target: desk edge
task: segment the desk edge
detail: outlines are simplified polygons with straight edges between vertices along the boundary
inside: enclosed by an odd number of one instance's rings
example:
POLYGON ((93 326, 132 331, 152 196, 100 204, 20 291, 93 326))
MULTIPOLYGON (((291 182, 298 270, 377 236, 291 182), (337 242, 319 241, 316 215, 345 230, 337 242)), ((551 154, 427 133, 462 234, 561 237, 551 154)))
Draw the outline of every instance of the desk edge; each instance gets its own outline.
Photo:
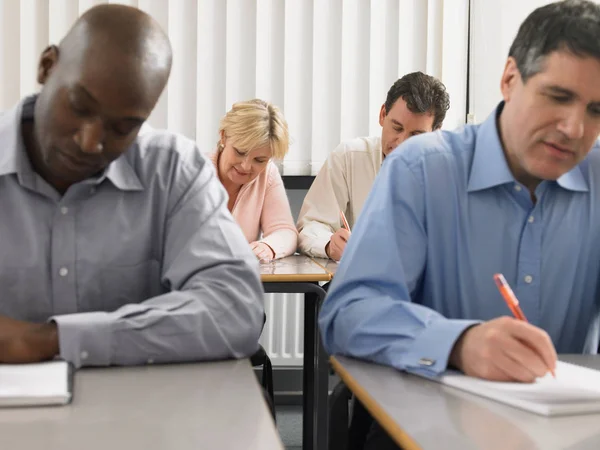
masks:
POLYGON ((352 391, 374 418, 386 431, 399 446, 406 450, 422 450, 422 448, 399 426, 371 396, 350 374, 334 356, 330 356, 330 361, 334 369, 348 388, 352 391))
POLYGON ((331 281, 331 274, 328 272, 320 274, 260 274, 261 282, 265 283, 274 282, 287 282, 291 283, 296 282, 316 282, 331 281))

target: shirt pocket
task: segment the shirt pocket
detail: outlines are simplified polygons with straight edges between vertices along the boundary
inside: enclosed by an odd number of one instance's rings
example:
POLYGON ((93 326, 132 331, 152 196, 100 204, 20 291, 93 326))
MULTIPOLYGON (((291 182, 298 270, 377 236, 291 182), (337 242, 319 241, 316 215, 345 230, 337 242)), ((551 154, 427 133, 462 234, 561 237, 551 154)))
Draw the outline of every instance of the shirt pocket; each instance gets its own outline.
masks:
POLYGON ((113 265, 101 267, 80 268, 84 270, 90 270, 91 276, 82 276, 86 281, 80 286, 80 306, 87 311, 103 311, 112 312, 127 304, 137 304, 166 292, 161 283, 160 274, 160 264, 157 260, 151 259, 132 265, 113 265))

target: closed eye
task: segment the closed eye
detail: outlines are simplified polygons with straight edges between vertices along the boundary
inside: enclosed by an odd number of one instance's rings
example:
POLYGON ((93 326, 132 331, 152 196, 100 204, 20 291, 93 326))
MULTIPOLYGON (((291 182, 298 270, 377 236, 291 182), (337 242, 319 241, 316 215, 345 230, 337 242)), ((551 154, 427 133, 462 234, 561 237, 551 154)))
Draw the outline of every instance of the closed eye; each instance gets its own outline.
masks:
POLYGON ((566 96, 561 96, 551 95, 550 98, 554 101, 561 104, 568 103, 571 99, 570 97, 566 96))

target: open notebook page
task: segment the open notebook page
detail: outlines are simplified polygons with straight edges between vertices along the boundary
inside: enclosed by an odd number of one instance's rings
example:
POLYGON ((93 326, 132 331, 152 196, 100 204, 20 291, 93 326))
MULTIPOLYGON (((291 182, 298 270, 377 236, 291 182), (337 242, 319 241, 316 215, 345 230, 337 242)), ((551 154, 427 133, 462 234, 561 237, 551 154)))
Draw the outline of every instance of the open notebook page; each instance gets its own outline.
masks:
POLYGON ((558 361, 556 369, 556 379, 549 374, 542 378, 537 379, 534 383, 514 383, 489 381, 467 376, 456 372, 450 372, 436 379, 441 383, 486 397, 545 414, 560 413, 561 410, 565 412, 574 413, 579 409, 583 411, 600 410, 600 371, 590 369, 558 361), (598 404, 597 408, 588 405, 598 404))

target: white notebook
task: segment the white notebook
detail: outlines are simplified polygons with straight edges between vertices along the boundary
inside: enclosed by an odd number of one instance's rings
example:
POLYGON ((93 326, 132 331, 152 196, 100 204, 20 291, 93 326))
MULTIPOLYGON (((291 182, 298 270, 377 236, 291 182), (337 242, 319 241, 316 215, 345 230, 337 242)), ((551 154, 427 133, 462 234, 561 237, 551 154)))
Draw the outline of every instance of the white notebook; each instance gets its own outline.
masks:
POLYGON ((0 407, 59 405, 69 404, 72 398, 73 376, 72 366, 64 361, 51 361, 35 364, 0 364, 0 407))
POLYGON ((488 381, 468 376, 455 372, 451 372, 435 379, 442 384, 456 388, 545 416, 568 415, 600 412, 600 371, 586 368, 558 361, 556 369, 556 379, 549 374, 533 383, 513 383, 488 381))

